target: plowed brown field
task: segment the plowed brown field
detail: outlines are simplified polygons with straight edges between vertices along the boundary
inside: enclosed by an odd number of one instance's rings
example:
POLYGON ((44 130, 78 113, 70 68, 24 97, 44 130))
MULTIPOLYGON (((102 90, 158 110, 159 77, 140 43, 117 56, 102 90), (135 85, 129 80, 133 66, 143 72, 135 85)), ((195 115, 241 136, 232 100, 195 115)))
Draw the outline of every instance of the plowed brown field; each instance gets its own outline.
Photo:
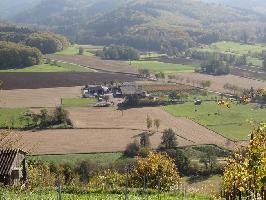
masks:
POLYGON ((81 73, 67 72, 56 72, 44 73, 46 72, 38 73, 33 72, 25 73, 17 73, 11 72, 13 73, 0 73, 0 80, 3 81, 3 85, 1 85, 1 89, 7 90, 18 89, 33 89, 46 88, 65 87, 82 86, 88 84, 103 84, 104 82, 119 81, 123 82, 127 81, 128 82, 137 80, 137 77, 132 76, 123 74, 101 73, 95 73, 91 72, 87 73, 85 72, 81 73))
POLYGON ((197 81, 205 81, 209 80, 211 81, 211 85, 209 89, 215 91, 222 92, 226 92, 226 90, 222 87, 227 83, 229 83, 244 89, 250 89, 251 87, 258 88, 266 88, 266 82, 254 80, 246 78, 235 76, 233 75, 217 76, 208 75, 195 73, 179 73, 178 76, 183 78, 183 82, 187 82, 186 81, 188 78, 190 80, 190 84, 192 84, 192 81, 196 82, 197 81))
POLYGON ((201 144, 213 144, 230 148, 234 148, 236 144, 217 134, 185 118, 176 118, 167 113, 160 108, 140 108, 125 110, 123 113, 112 108, 103 108, 99 109, 95 108, 84 109, 79 108, 75 109, 68 109, 71 118, 76 129, 62 130, 49 130, 33 132, 22 132, 23 140, 29 147, 33 147, 33 154, 56 154, 79 153, 112 152, 123 151, 128 143, 132 142, 137 139, 139 139, 139 135, 146 129, 146 123, 145 123, 147 115, 154 119, 161 119, 161 125, 159 131, 151 136, 151 143, 153 148, 157 147, 160 143, 163 129, 172 128, 176 131, 179 145, 181 146, 201 144))
POLYGON ((75 56, 69 55, 49 55, 48 57, 55 60, 78 64, 84 66, 86 66, 92 69, 109 72, 128 73, 138 74, 137 73, 137 69, 125 62, 120 61, 108 60, 104 60, 99 58, 95 56, 91 56, 73 55, 75 56))
POLYGON ((60 106, 61 104, 61 98, 73 98, 80 97, 81 95, 81 87, 63 87, 61 88, 52 88, 32 89, 28 89, 8 90, 4 90, 0 91, 0 97, 1 95, 0 103, 0 107, 8 108, 27 107, 53 107, 60 106))

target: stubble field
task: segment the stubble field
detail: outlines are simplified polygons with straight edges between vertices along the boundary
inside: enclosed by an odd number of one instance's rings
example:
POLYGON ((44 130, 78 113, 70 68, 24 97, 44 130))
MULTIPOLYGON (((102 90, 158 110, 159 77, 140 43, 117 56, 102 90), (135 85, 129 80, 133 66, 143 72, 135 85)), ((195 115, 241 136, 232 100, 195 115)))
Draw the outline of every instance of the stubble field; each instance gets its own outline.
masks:
POLYGON ((32 132, 21 132, 24 143, 32 149, 32 153, 40 155, 45 154, 58 154, 81 153, 117 152, 119 151, 123 151, 129 143, 139 139, 140 134, 147 130, 145 121, 148 114, 153 119, 161 119, 161 125, 158 132, 153 128, 154 132, 151 136, 151 144, 154 148, 158 147, 161 141, 162 131, 167 128, 172 128, 176 131, 179 146, 195 145, 200 144, 214 144, 220 146, 226 147, 231 149, 240 144, 231 141, 185 118, 176 118, 159 108, 140 108, 125 110, 123 113, 113 108, 103 108, 99 109, 95 108, 70 108, 72 109, 67 109, 74 124, 74 129, 62 130, 48 130, 32 132))

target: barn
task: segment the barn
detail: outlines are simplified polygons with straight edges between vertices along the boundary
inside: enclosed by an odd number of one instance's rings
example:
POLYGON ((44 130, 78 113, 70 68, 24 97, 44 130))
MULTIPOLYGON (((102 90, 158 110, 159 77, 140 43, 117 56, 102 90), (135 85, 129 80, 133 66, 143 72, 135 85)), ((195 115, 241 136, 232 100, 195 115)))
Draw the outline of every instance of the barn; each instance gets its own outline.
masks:
POLYGON ((20 184, 25 182, 26 180, 26 152, 23 151, 19 149, 0 149, 0 183, 4 184, 5 185, 20 185, 20 184))

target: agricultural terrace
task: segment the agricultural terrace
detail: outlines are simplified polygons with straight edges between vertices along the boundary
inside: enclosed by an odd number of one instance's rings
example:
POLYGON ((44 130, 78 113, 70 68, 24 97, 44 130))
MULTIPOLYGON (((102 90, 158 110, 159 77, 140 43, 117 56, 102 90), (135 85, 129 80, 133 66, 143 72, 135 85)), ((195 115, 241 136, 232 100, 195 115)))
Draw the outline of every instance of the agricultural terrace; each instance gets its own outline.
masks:
POLYGON ((55 53, 57 55, 79 55, 79 50, 81 47, 84 51, 83 50, 83 55, 88 56, 92 56, 94 55, 96 51, 101 50, 102 50, 103 47, 101 46, 85 45, 80 45, 74 44, 76 45, 73 45, 62 51, 55 53))
MULTIPOLYGON (((37 73, 39 72, 19 73, 13 73, 7 72, 9 73, 0 73, 0 79, 3 83, 0 88, 4 90, 27 89, 53 88, 62 87, 68 87, 83 86, 87 84, 101 84, 104 82, 110 83, 112 81, 116 81, 123 82, 127 81, 130 82, 134 81, 139 80, 136 76, 114 73, 105 73, 83 72, 59 72, 53 73, 45 72, 37 73)), ((15 96, 16 96, 16 92, 10 92, 15 96)), ((19 94, 17 97, 20 98, 19 94)))
POLYGON ((104 60, 95 56, 74 55, 49 55, 47 57, 53 60, 62 61, 69 63, 73 63, 78 65, 85 66, 91 69, 102 71, 113 72, 126 73, 130 73, 137 74, 137 70, 132 66, 127 63, 128 62, 109 60, 104 60))
POLYGON ((266 50, 266 46, 258 44, 244 44, 235 42, 225 41, 221 41, 223 42, 212 43, 214 44, 204 46, 200 48, 192 48, 192 50, 201 51, 206 52, 204 51, 211 52, 216 52, 241 55, 246 55, 247 57, 247 64, 251 64, 258 67, 262 67, 262 58, 259 56, 258 55, 262 53, 262 52, 266 50))
POLYGON ((31 132, 31 131, 19 133, 23 136, 23 143, 27 144, 29 147, 37 145, 32 153, 37 155, 50 154, 88 153, 111 152, 117 152, 124 151, 127 145, 132 142, 139 139, 140 134, 147 130, 146 123, 147 115, 155 119, 159 119, 161 122, 158 132, 155 128, 155 132, 150 138, 152 148, 156 148, 160 145, 163 130, 164 130, 170 127, 176 132, 179 146, 206 144, 212 144, 231 149, 235 148, 235 143, 190 120, 183 118, 176 118, 159 107, 141 108, 136 108, 124 110, 123 112, 115 109, 116 108, 87 108, 66 108, 75 129, 51 130, 47 130, 31 132))
POLYGON ((195 66, 189 65, 178 64, 166 63, 155 61, 131 61, 132 65, 134 66, 138 69, 145 69, 150 71, 151 72, 155 73, 162 72, 168 74, 180 72, 194 72, 195 68, 195 66))
POLYGON ((253 121, 258 123, 262 122, 266 120, 266 110, 258 108, 253 105, 237 105, 234 103, 230 103, 231 107, 229 108, 220 106, 215 102, 205 102, 199 106, 195 106, 194 103, 187 103, 180 105, 173 105, 165 106, 164 109, 168 112, 177 117, 186 117, 226 137, 235 140, 247 140, 250 133, 253 129, 252 125, 249 125, 249 121, 253 121))
MULTIPOLYGON (((30 89, 26 89, 6 90, 2 90, 1 92, 1 96, 0 107, 5 108, 15 108, 13 109, 22 108, 31 108, 38 107, 36 108, 47 107, 53 107, 60 106, 61 104, 61 98, 66 99, 79 98, 81 95, 81 87, 59 87, 57 88, 52 88, 30 89)), ((68 102, 64 102, 67 103, 68 105, 68 102)), ((15 110, 14 113, 16 113, 15 110)), ((21 112, 16 112, 19 113, 21 112)))
POLYGON ((210 81, 211 83, 210 87, 208 87, 208 90, 216 91, 224 93, 228 92, 224 87, 224 85, 228 83, 232 84, 236 86, 240 89, 250 89, 251 87, 256 88, 266 88, 266 82, 250 79, 236 76, 232 75, 214 76, 205 74, 191 73, 180 73, 176 76, 177 78, 170 81, 189 85, 194 86, 201 86, 197 84, 203 81, 210 81))
POLYGON ((227 41, 224 41, 220 42, 214 43, 208 46, 205 46, 202 50, 214 51, 221 52, 227 52, 231 53, 245 55, 243 54, 256 53, 260 53, 265 50, 266 50, 266 46, 258 44, 254 44, 250 45, 251 44, 245 44, 234 42, 227 41))
POLYGON ((48 64, 44 64, 36 65, 28 67, 15 69, 1 70, 0 71, 1 72, 90 72, 94 71, 88 68, 80 66, 81 65, 72 64, 64 62, 53 62, 55 63, 48 64))

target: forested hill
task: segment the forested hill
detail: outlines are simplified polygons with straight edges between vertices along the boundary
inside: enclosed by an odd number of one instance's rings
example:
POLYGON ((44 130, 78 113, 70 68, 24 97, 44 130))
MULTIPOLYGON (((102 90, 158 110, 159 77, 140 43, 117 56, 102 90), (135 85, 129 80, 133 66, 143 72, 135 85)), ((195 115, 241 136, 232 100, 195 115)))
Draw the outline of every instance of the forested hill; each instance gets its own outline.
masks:
POLYGON ((205 3, 198 0, 95 0, 44 0, 26 11, 22 12, 13 18, 16 22, 27 24, 38 24, 39 27, 51 30, 71 37, 76 42, 83 43, 104 44, 125 44, 139 49, 152 50, 162 50, 176 48, 173 50, 181 50, 202 43, 209 43, 221 40, 232 40, 254 42, 266 42, 266 29, 265 16, 254 11, 215 4, 205 3))
POLYGON ((202 1, 211 3, 222 4, 231 6, 241 8, 252 10, 259 13, 264 14, 266 14, 266 1, 264 0, 200 0, 202 1))
POLYGON ((99 14, 103 14, 114 10, 128 2, 128 0, 43 0, 38 4, 19 13, 13 18, 16 22, 29 23, 35 23, 49 25, 60 25, 76 23, 84 23, 92 17, 96 16, 99 14))
POLYGON ((33 7, 33 6, 38 4, 41 0, 1 0, 0 3, 0 17, 10 18, 14 17, 17 13, 24 11, 26 9, 33 7))

